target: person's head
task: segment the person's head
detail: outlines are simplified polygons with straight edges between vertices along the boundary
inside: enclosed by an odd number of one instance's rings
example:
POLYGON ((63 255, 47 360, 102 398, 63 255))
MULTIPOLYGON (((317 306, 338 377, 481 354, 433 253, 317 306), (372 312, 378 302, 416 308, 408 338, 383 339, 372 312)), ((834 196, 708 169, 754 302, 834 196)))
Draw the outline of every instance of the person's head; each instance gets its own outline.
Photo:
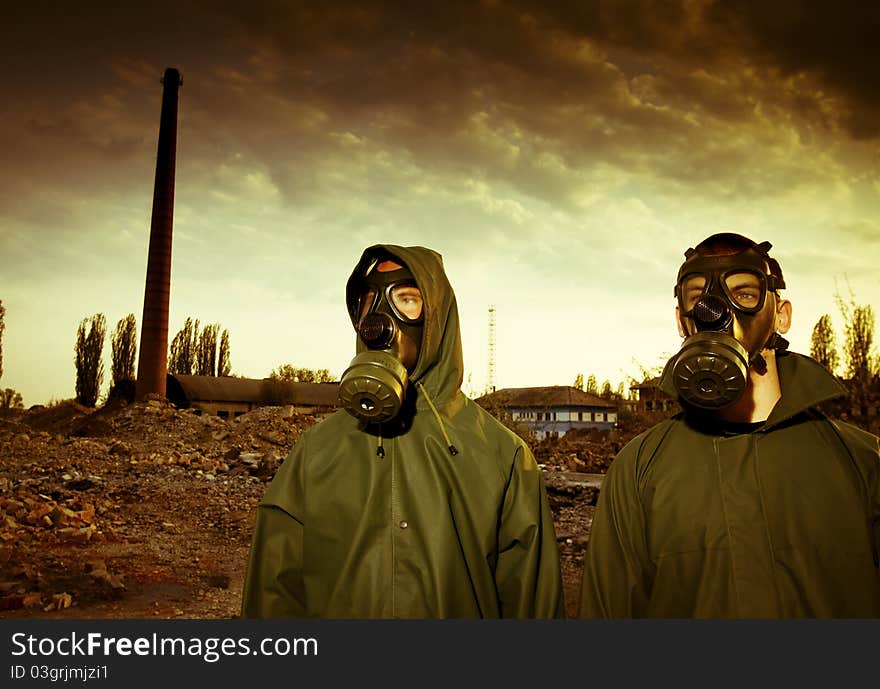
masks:
POLYGON ((356 342, 357 354, 343 375, 340 385, 340 401, 353 416, 369 423, 384 423, 396 417, 403 418, 404 398, 408 400, 406 408, 416 401, 415 390, 406 391, 417 384, 430 392, 436 399, 445 400, 459 389, 463 372, 459 326, 455 297, 444 270, 441 255, 427 248, 390 245, 376 245, 365 249, 346 286, 346 304, 357 338, 356 342))
POLYGON ((784 334, 789 330, 791 318, 791 304, 778 293, 785 285, 779 263, 767 254, 771 246, 769 242, 758 244, 744 236, 732 233, 717 233, 685 252, 686 259, 679 269, 675 290, 677 301, 675 310, 680 336, 685 337, 704 330, 720 330, 732 326, 732 334, 753 355, 759 354, 775 333, 784 334))
POLYGON ((675 312, 680 335, 686 338, 676 366, 676 386, 683 397, 697 406, 718 407, 732 403, 743 393, 750 367, 760 373, 766 372, 766 356, 773 356, 773 350, 784 348, 787 344, 781 335, 788 331, 791 321, 791 304, 778 293, 785 285, 780 266, 769 254, 770 242, 757 243, 739 234, 719 233, 711 236, 685 252, 685 260, 679 269, 674 291, 677 302, 675 312))
POLYGON ((355 309, 352 320, 359 337, 367 349, 375 351, 386 351, 398 360, 411 375, 417 363, 422 336, 423 320, 423 298, 419 287, 411 271, 395 257, 378 255, 367 267, 362 279, 355 285, 356 301, 349 306, 355 309))

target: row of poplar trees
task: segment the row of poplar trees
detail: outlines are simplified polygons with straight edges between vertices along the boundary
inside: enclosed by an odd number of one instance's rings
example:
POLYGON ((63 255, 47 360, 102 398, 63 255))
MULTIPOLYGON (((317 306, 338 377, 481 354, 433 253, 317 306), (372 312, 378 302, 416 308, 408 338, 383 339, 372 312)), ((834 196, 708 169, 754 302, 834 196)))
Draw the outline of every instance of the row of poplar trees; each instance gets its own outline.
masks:
POLYGON ((592 374, 588 376, 585 383, 583 373, 578 373, 573 384, 576 389, 596 395, 609 401, 622 400, 625 396, 625 388, 623 380, 619 383, 616 390, 612 387, 612 383, 606 379, 600 387, 597 380, 596 376, 592 374))
POLYGON ((229 376, 231 372, 229 338, 228 330, 224 329, 220 334, 220 324, 207 324, 199 331, 200 321, 187 318, 183 326, 171 341, 168 362, 168 371, 174 374, 212 376, 229 376))
MULTIPOLYGON (((187 318, 183 327, 172 340, 168 360, 168 372, 175 374, 219 376, 228 376, 231 372, 229 340, 228 331, 224 329, 220 336, 218 349, 219 324, 207 324, 200 332, 198 320, 187 318)), ((94 407, 97 403, 104 376, 103 349, 106 336, 106 317, 99 313, 80 321, 74 349, 76 373, 76 401, 85 406, 94 407)), ((111 372, 112 380, 108 398, 118 395, 133 400, 137 349, 136 319, 132 313, 119 320, 111 336, 111 372)))

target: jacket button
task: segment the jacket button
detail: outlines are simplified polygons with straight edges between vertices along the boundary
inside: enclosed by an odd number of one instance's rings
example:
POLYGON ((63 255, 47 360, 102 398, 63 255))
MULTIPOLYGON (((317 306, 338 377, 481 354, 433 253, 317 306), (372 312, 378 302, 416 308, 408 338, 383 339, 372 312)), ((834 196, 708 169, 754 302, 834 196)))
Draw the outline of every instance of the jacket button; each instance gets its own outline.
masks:
POLYGON ((401 520, 399 523, 399 527, 402 529, 404 529, 408 528, 408 522, 405 520, 401 520))

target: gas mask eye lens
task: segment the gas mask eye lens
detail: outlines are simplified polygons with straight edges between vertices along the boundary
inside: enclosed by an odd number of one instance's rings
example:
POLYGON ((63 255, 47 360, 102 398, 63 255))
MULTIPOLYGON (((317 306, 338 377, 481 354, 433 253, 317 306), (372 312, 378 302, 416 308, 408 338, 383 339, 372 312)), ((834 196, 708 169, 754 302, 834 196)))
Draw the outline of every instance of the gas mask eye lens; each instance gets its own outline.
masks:
POLYGON ((681 308, 683 312, 689 312, 692 310, 702 294, 706 285, 706 280, 705 276, 699 275, 691 275, 684 279, 681 286, 681 308))
POLYGON ((749 271, 738 271, 726 275, 724 279, 724 287, 731 300, 732 304, 745 311, 750 312, 758 310, 762 306, 764 290, 764 284, 759 275, 749 271))
POLYGON ((422 317, 423 303, 421 292, 415 284, 402 284, 392 286, 389 292, 389 301, 401 317, 409 321, 417 321, 422 317))

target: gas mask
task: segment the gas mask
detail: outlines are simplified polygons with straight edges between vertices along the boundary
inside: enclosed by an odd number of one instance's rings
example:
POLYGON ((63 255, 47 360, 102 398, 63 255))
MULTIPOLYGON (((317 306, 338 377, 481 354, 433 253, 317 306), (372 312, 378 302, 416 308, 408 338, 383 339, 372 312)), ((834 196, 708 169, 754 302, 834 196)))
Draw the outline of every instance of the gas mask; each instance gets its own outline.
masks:
POLYGON ((339 388, 339 399, 346 410, 360 420, 371 423, 385 423, 396 417, 403 406, 408 380, 418 361, 424 321, 422 295, 411 272, 395 262, 393 257, 374 259, 369 265, 364 276, 355 293, 349 295, 350 315, 358 335, 360 351, 343 374, 339 388))
POLYGON ((728 406, 740 399, 747 385, 750 366, 763 374, 766 370, 766 362, 761 354, 764 349, 784 349, 788 344, 775 330, 776 300, 772 294, 785 286, 778 264, 766 255, 771 243, 764 242, 733 255, 706 256, 691 248, 685 254, 686 259, 680 270, 675 290, 682 327, 687 335, 672 365, 673 381, 677 391, 684 401, 698 408, 713 410, 728 406))

